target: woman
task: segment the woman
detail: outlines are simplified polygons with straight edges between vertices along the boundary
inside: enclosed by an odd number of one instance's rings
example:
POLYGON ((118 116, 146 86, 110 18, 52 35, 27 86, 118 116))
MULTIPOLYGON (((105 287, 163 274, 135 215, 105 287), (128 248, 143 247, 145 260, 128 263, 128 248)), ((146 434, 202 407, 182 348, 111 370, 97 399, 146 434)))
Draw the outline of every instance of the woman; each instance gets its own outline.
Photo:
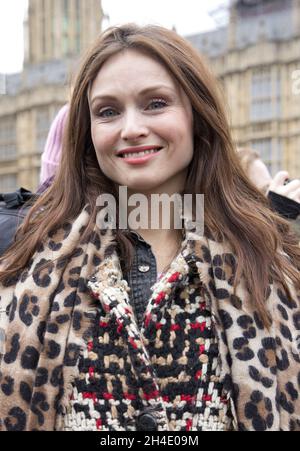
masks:
POLYGON ((300 252, 286 222, 270 212, 264 198, 245 178, 234 150, 214 79, 196 51, 176 33, 154 26, 125 25, 110 29, 100 36, 83 63, 73 91, 61 166, 52 186, 36 203, 18 235, 18 239, 2 259, 1 284, 1 323, 3 340, 1 370, 0 416, 3 430, 271 430, 299 428, 299 280, 300 252), (148 200, 152 194, 205 193, 205 236, 198 237, 175 228, 153 230, 149 227, 127 230, 99 227, 98 217, 103 210, 97 206, 99 194, 111 194, 118 200, 118 187, 127 187, 129 195, 143 194, 148 200), (157 280, 149 294, 147 288, 152 277, 157 280), (146 254, 149 258, 146 265, 141 264, 146 254))
MULTIPOLYGON (((0 200, 4 200, 5 204, 0 205, 0 257, 12 243, 16 233, 16 229, 20 226, 28 212, 33 200, 36 195, 22 188, 12 193, 0 194, 0 200), (28 200, 28 204, 24 205, 28 200)), ((68 111, 68 105, 64 105, 57 114, 50 128, 44 151, 42 155, 40 181, 39 187, 37 192, 37 196, 41 194, 51 185, 60 160, 64 126, 68 111)))

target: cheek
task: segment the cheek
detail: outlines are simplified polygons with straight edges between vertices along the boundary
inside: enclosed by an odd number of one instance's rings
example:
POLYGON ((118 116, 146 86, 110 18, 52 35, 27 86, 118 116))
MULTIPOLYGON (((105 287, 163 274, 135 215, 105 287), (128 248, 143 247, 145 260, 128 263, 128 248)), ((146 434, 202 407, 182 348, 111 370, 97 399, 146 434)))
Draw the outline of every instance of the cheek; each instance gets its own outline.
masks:
POLYGON ((98 158, 101 157, 100 158, 109 153, 113 148, 113 143, 112 134, 105 131, 96 126, 92 126, 91 129, 91 135, 94 147, 96 151, 98 158))
POLYGON ((92 125, 91 128, 91 136, 94 147, 97 152, 100 146, 100 142, 99 135, 96 127, 92 125))
POLYGON ((192 120, 185 114, 177 114, 175 115, 171 115, 158 125, 156 129, 159 134, 168 142, 173 144, 177 146, 184 145, 189 145, 189 147, 193 147, 193 127, 192 120))
POLYGON ((193 153, 194 142, 193 135, 193 130, 192 123, 185 118, 183 118, 176 123, 181 125, 174 129, 175 134, 173 135, 176 136, 175 144, 178 146, 178 151, 184 156, 184 160, 191 160, 193 153))

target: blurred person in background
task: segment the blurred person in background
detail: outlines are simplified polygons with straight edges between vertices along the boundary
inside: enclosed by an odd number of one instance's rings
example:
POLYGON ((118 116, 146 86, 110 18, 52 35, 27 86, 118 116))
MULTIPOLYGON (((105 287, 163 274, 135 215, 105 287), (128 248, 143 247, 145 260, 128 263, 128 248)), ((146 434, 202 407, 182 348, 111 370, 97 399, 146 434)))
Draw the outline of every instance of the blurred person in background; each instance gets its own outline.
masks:
POLYGON ((255 186, 269 198, 272 208, 283 217, 290 220, 294 230, 300 235, 300 179, 290 180, 288 171, 279 171, 273 178, 271 175, 269 170, 257 151, 249 147, 238 148, 238 154, 243 167, 246 173, 255 186))
POLYGON ((69 105, 67 103, 59 110, 52 123, 48 134, 44 150, 42 156, 41 161, 40 184, 38 191, 43 193, 43 188, 46 188, 50 184, 53 179, 58 167, 61 158, 61 154, 64 130, 68 114, 69 109, 69 105))
POLYGON ((72 94, 61 160, 54 181, 33 206, 18 232, 16 241, 0 260, 0 368, 0 429, 5 430, 64 430, 121 431, 288 430, 300 429, 299 350, 300 248, 286 221, 270 210, 267 199, 250 181, 242 169, 232 139, 217 81, 196 49, 176 33, 161 27, 128 25, 109 28, 99 36, 82 63, 72 94), (174 193, 205 194, 204 232, 196 235, 185 221, 182 227, 153 228, 149 225, 120 227, 119 216, 125 213, 118 193, 121 185, 132 195, 145 195, 148 207, 152 194, 165 194, 170 198, 174 193), (99 220, 106 211, 99 199, 102 194, 116 200, 117 221, 105 228, 99 220))
POLYGON ((69 108, 68 103, 59 110, 52 123, 48 134, 44 150, 42 155, 41 162, 40 183, 36 194, 32 193, 26 189, 22 188, 13 193, 0 194, 0 257, 13 242, 17 229, 22 223, 32 204, 41 194, 47 190, 52 183, 60 161, 63 139, 63 135, 69 108))

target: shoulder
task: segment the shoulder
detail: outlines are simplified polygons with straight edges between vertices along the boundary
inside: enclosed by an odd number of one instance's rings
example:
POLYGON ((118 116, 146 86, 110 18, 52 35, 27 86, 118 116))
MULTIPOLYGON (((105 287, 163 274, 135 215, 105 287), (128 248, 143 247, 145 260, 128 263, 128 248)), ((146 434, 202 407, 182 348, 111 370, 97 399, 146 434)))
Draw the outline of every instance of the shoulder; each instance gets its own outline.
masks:
POLYGON ((13 242, 14 237, 17 229, 22 223, 30 208, 19 207, 12 209, 6 207, 4 203, 0 204, 0 257, 4 253, 13 242))

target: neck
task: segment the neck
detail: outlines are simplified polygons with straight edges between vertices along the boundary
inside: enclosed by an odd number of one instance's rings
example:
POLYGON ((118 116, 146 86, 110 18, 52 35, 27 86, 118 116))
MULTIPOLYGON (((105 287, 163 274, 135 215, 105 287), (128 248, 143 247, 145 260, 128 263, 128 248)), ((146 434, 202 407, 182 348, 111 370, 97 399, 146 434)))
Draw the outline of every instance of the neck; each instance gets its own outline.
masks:
POLYGON ((177 211, 174 195, 180 195, 184 188, 186 176, 186 169, 163 184, 155 187, 148 190, 144 189, 139 191, 127 188, 127 206, 129 197, 133 195, 142 194, 147 201, 139 205, 139 215, 137 216, 135 207, 127 207, 128 219, 127 223, 129 227, 139 233, 146 242, 151 246, 154 253, 158 259, 166 260, 173 257, 175 252, 179 247, 183 239, 182 232, 182 222, 177 211), (139 217, 139 224, 135 223, 131 220, 133 218, 139 217), (133 213, 133 216, 129 216, 133 213))
MULTIPOLYGON (((146 207, 140 211, 139 218, 142 217, 144 221, 132 225, 132 221, 128 220, 129 228, 139 233, 147 243, 149 243, 155 250, 163 247, 165 251, 169 249, 174 251, 174 246, 178 246, 182 239, 182 219, 181 221, 173 202, 161 202, 157 205, 154 206, 149 198, 146 207)), ((130 209, 128 214, 132 213, 132 209, 130 209)))
POLYGON ((161 229, 157 230, 145 229, 141 229, 137 231, 143 238, 151 247, 153 253, 156 259, 156 265, 158 273, 164 273, 179 252, 183 238, 181 230, 169 230, 161 229))
POLYGON ((182 230, 170 229, 172 230, 160 229, 155 230, 149 229, 138 229, 137 231, 147 243, 149 243, 153 248, 158 249, 162 247, 168 249, 169 246, 172 250, 177 245, 178 247, 182 240, 182 230), (163 247, 162 245, 163 242, 163 247))

